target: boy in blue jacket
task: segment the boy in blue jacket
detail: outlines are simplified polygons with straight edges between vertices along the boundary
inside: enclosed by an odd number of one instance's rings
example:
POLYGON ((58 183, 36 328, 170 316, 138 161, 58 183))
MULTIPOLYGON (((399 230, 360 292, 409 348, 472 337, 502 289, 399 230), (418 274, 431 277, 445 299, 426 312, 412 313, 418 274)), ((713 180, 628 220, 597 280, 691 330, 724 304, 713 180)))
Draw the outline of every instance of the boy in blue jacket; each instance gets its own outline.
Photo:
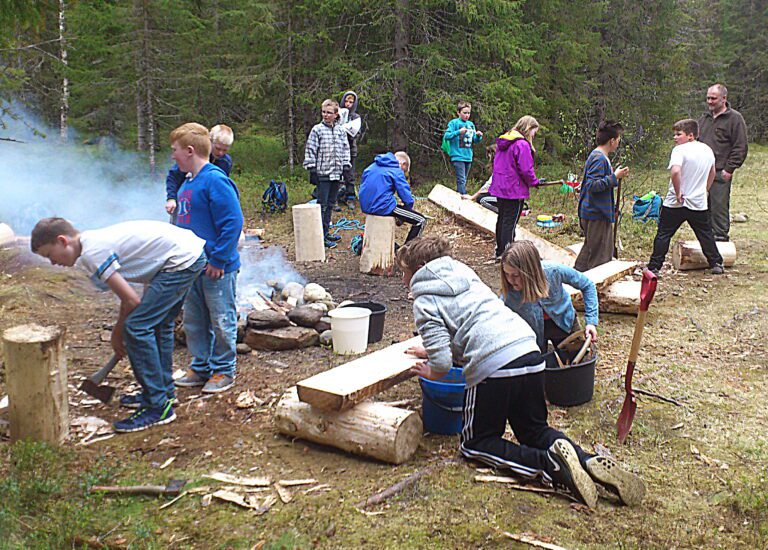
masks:
POLYGON ((411 228, 406 238, 406 243, 420 236, 426 224, 425 216, 413 210, 414 200, 405 174, 410 170, 410 157, 404 152, 400 151, 395 153, 389 153, 377 155, 374 162, 365 169, 362 175, 359 196, 360 207, 363 213, 381 216, 393 216, 399 221, 411 224, 411 228), (396 192, 404 205, 398 205, 394 196, 396 192))
POLYGON ((469 120, 471 113, 471 103, 462 100, 457 103, 457 117, 449 122, 443 138, 450 141, 450 158, 456 172, 457 192, 463 195, 466 194, 466 183, 473 159, 472 145, 482 140, 483 133, 476 130, 474 123, 469 120))
POLYGON ((185 180, 178 194, 177 226, 191 230, 206 241, 205 252, 208 262, 203 273, 195 282, 185 303, 184 314, 184 326, 189 351, 193 357, 191 365, 184 377, 175 382, 180 387, 202 386, 203 393, 219 393, 231 388, 235 382, 237 319, 235 295, 240 260, 237 245, 243 225, 243 217, 236 185, 222 169, 208 162, 211 146, 207 129, 200 124, 187 123, 171 131, 172 157, 182 171, 191 174, 191 178, 185 180))
POLYGON ((629 168, 620 166, 614 170, 608 156, 618 149, 623 131, 621 124, 611 121, 606 121, 600 124, 597 133, 597 146, 590 154, 586 162, 584 179, 581 185, 578 213, 581 227, 585 237, 583 246, 575 262, 574 269, 583 272, 612 260, 614 247, 613 224, 618 222, 615 217, 616 209, 613 189, 618 186, 619 180, 628 175, 629 168))

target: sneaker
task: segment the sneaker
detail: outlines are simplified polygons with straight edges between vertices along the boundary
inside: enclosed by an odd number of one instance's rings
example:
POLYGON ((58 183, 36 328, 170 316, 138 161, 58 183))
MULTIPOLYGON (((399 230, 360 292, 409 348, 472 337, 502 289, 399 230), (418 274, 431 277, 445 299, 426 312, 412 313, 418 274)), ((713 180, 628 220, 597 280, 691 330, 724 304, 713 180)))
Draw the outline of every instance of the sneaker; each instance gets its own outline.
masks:
POLYGON ((331 249, 336 247, 337 245, 337 243, 333 241, 331 241, 326 238, 324 241, 324 246, 327 248, 331 249))
POLYGON ((340 235, 336 234, 330 234, 325 237, 327 241, 328 240, 333 242, 337 242, 340 241, 342 237, 340 235))
POLYGON ((714 275, 720 275, 724 274, 724 268, 722 264, 717 264, 711 268, 711 273, 714 275))
POLYGON ((585 464, 585 468, 593 480, 604 487, 613 494, 617 495, 624 504, 628 506, 634 506, 640 504, 644 497, 645 493, 645 486, 640 477, 632 473, 622 469, 616 462, 609 458, 601 456, 596 456, 587 460, 585 464))
POLYGON ((576 451, 571 443, 565 439, 557 439, 547 452, 549 459, 555 468, 551 475, 554 488, 571 495, 591 508, 595 507, 598 498, 596 486, 589 475, 581 466, 576 451))
POLYGON ((334 204, 332 208, 333 212, 341 212, 342 210, 342 209, 338 204, 334 204))
POLYGON ((204 393, 214 394, 223 392, 231 388, 234 384, 234 377, 221 374, 214 374, 205 384, 201 391, 204 393))
POLYGON ((141 397, 141 393, 135 393, 133 394, 127 394, 120 396, 119 401, 120 406, 133 409, 137 409, 141 406, 142 402, 141 397))
POLYGON ((187 369, 185 376, 175 381, 175 385, 181 387, 193 387, 204 386, 208 380, 201 376, 191 369, 187 369))
POLYGON ((113 425, 114 430, 119 433, 125 433, 141 431, 152 427, 167 424, 174 421, 176 417, 171 401, 167 401, 163 406, 155 408, 142 407, 125 420, 115 422, 113 425))

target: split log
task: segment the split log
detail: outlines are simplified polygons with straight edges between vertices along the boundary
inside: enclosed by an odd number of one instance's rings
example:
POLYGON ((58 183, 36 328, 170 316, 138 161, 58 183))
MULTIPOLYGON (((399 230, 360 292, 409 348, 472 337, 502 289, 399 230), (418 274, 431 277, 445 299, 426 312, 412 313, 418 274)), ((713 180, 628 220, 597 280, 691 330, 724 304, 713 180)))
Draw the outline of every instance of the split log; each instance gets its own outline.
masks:
MULTIPOLYGON (((497 214, 483 207, 478 203, 460 198, 460 194, 444 186, 438 184, 433 188, 428 197, 430 201, 446 209, 462 220, 491 235, 495 235, 495 230, 497 218, 497 214)), ((576 256, 573 252, 553 244, 518 225, 516 229, 516 240, 531 240, 543 259, 555 261, 568 266, 573 266, 576 256)))
POLYGON ((16 237, 11 227, 4 223, 0 223, 0 246, 10 246, 16 244, 16 237))
POLYGON ((410 339, 377 351, 306 379, 297 384, 299 399, 319 409, 330 411, 343 411, 351 408, 365 399, 381 392, 413 376, 410 372, 411 367, 421 360, 404 352, 410 347, 421 345, 421 337, 415 337, 410 339))
POLYGON ((299 400, 296 387, 292 387, 284 394, 276 406, 275 423, 279 432, 290 437, 297 437, 318 443, 332 446, 353 453, 378 459, 388 463, 401 464, 413 456, 421 440, 423 429, 421 418, 416 412, 388 406, 382 403, 366 401, 349 410, 338 412, 323 411, 299 400))
POLYGON ((391 275, 394 270, 395 218, 390 216, 377 216, 368 214, 366 218, 362 251, 359 266, 360 273, 378 275, 391 275))
MULTIPOLYGON (((632 273, 639 263, 630 261, 611 260, 613 261, 602 264, 582 273, 594 283, 598 291, 603 290, 613 283, 632 273)), ((574 288, 565 284, 566 289, 571 296, 580 292, 574 288)))
POLYGON ((30 324, 7 329, 3 334, 4 353, 9 404, 10 436, 11 442, 26 439, 54 444, 59 444, 67 437, 69 428, 68 413, 67 368, 63 352, 63 329, 30 324))
POLYGON ((325 261, 325 253, 324 238, 322 226, 321 209, 320 204, 301 204, 292 206, 292 211, 295 241, 295 254, 297 262, 310 261, 325 261))
MULTIPOLYGON (((640 294, 641 282, 632 280, 621 280, 613 283, 605 289, 598 292, 599 308, 600 312, 606 313, 635 314, 637 313, 640 301, 640 294)), ((571 296, 575 308, 580 311, 584 311, 583 299, 580 291, 571 296)))
MULTIPOLYGON (((704 269, 710 266, 702 251, 700 243, 696 240, 690 241, 677 241, 673 247, 672 262, 675 269, 684 270, 704 269)), ((723 258, 723 262, 726 267, 730 267, 734 265, 737 255, 735 244, 730 242, 716 242, 718 250, 723 258)))

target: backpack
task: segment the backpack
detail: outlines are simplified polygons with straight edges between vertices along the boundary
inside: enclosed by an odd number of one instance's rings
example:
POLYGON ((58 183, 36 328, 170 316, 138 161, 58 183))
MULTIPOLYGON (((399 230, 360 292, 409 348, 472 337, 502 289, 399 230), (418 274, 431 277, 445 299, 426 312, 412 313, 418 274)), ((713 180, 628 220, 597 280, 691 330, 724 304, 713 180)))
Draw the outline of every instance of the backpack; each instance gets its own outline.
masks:
POLYGON ((658 223, 663 198, 654 192, 651 192, 641 197, 634 195, 634 202, 632 212, 632 216, 634 220, 642 221, 644 223, 650 219, 654 220, 658 223))
POLYGON ((450 155, 450 148, 451 144, 450 140, 449 140, 444 137, 443 137, 441 145, 441 149, 446 155, 450 155))
POLYGON ((264 210, 273 213, 277 212, 282 213, 286 210, 288 202, 288 195, 287 188, 284 182, 276 182, 275 180, 271 180, 269 185, 262 196, 262 201, 264 210))

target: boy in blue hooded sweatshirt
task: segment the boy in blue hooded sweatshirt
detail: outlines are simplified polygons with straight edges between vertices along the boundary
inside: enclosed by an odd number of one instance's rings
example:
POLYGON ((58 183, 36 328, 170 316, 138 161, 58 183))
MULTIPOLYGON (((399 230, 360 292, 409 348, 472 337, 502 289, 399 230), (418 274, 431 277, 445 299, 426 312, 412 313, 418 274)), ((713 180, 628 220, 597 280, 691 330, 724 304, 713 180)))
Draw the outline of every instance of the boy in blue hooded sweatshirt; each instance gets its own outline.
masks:
POLYGON ((638 504, 644 496, 645 486, 639 477, 622 469, 610 458, 589 454, 548 424, 544 388, 544 364, 533 330, 520 316, 510 310, 480 279, 472 269, 450 257, 450 245, 445 237, 425 237, 414 240, 400 248, 397 255, 397 264, 403 272, 403 280, 414 296, 413 316, 424 346, 411 348, 407 352, 426 360, 412 367, 413 373, 429 380, 438 380, 446 375, 454 363, 462 365, 466 381, 464 397, 460 453, 466 458, 509 470, 528 478, 538 478, 571 495, 590 507, 594 507, 598 497, 595 482, 599 483, 628 505, 638 504), (504 438, 507 422, 511 427, 517 442, 504 438))
POLYGON ((177 223, 179 227, 189 229, 206 241, 204 249, 208 262, 203 273, 193 284, 184 307, 184 325, 189 352, 194 358, 185 376, 175 382, 177 386, 185 387, 202 386, 203 393, 220 393, 234 385, 236 362, 237 315, 235 297, 237 274, 240 267, 240 259, 237 246, 243 225, 243 217, 237 187, 222 169, 208 162, 211 144, 206 127, 195 123, 187 123, 173 130, 170 135, 173 159, 183 171, 191 174, 191 178, 186 179, 179 190, 177 223))
POLYGON ((393 216, 399 221, 411 224, 411 228, 406 238, 406 243, 420 236, 426 224, 425 216, 413 210, 414 200, 405 174, 410 170, 410 157, 404 152, 399 152, 376 155, 374 162, 365 169, 362 175, 359 193, 360 206, 363 213, 380 216, 393 216), (394 196, 395 192, 404 204, 398 205, 394 196))

